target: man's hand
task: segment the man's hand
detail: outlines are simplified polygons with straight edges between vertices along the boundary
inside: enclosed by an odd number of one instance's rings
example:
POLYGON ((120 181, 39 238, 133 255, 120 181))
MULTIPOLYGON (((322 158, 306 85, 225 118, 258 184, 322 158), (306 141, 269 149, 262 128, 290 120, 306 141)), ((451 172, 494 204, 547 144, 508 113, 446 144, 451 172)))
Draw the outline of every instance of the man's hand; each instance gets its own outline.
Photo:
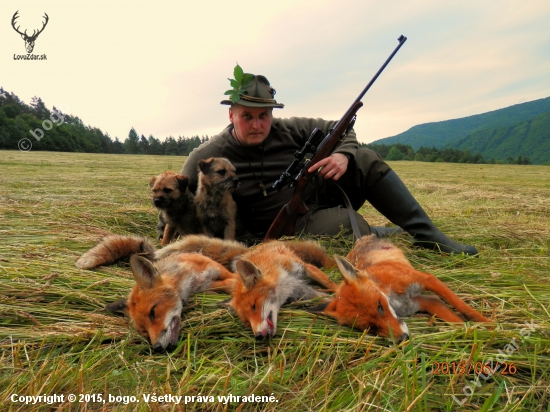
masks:
POLYGON ((333 153, 333 154, 320 161, 308 168, 308 173, 313 173, 320 168, 323 168, 319 171, 319 175, 326 179, 338 180, 345 172, 347 170, 348 162, 348 158, 344 154, 338 153, 333 153))

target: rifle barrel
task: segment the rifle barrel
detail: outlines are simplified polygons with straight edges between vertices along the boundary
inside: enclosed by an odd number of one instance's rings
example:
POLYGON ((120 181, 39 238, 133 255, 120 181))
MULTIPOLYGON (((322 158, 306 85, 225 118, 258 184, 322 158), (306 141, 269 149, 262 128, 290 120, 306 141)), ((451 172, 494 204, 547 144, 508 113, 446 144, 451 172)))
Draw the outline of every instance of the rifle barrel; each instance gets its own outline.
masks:
MULTIPOLYGON (((359 95, 352 104, 346 113, 350 112, 358 102, 362 101, 361 100, 383 71, 407 39, 405 36, 401 35, 398 39, 399 43, 398 45, 390 55, 374 76, 359 95)), ((317 147, 321 148, 330 137, 330 132, 317 147)), ((335 128, 338 126, 339 122, 333 127, 335 128)))
POLYGON ((408 38, 402 35, 398 39, 399 43, 398 45, 371 80, 350 107, 350 109, 359 101, 363 98, 366 93, 379 76, 395 55, 408 38))
MULTIPOLYGON (((304 165, 293 181, 296 186, 292 199, 282 207, 265 236, 264 240, 278 238, 284 235, 291 235, 294 231, 297 218, 305 213, 309 210, 304 201, 304 192, 306 187, 314 173, 308 173, 307 170, 311 162, 316 162, 329 156, 343 136, 348 133, 354 123, 356 114, 363 104, 361 100, 366 93, 392 59, 397 52, 408 38, 402 35, 398 38, 399 44, 384 63, 372 79, 362 91, 342 117, 326 135, 316 147, 313 157, 304 165)), ((283 173, 279 179, 273 186, 274 188, 285 185, 296 165, 297 157, 289 168, 283 173)), ((307 145, 303 148, 298 157, 303 158, 302 153, 306 153, 307 145)), ((313 139, 314 133, 312 133, 308 142, 313 139)))

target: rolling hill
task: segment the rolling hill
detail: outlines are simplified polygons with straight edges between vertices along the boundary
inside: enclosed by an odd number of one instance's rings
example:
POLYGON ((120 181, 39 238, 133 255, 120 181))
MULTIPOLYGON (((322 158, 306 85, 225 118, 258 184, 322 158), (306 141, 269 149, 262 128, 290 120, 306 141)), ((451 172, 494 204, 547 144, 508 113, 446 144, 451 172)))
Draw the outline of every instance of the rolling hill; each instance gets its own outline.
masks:
POLYGON ((518 156, 528 157, 533 164, 550 163, 550 111, 534 117, 533 119, 524 121, 511 126, 500 127, 476 131, 463 138, 449 144, 448 147, 459 149, 464 151, 468 150, 472 153, 480 153, 484 158, 505 159, 509 157, 514 158, 518 156))
POLYGON ((514 127, 525 121, 529 121, 542 114, 550 112, 550 97, 533 101, 519 104, 489 112, 457 119, 423 124, 415 126, 404 132, 394 136, 378 140, 371 143, 391 145, 395 143, 410 144, 415 150, 422 146, 440 148, 447 147, 457 147, 454 143, 474 133, 489 129, 499 129, 505 127, 514 127))

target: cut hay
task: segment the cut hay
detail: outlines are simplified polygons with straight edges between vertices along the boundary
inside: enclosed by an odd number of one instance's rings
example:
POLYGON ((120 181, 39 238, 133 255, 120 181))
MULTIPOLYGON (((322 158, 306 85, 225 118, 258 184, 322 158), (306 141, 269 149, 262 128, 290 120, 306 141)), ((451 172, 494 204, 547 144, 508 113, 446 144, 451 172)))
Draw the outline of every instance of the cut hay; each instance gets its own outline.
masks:
MULTIPOLYGON (((134 283, 127 262, 91 270, 79 270, 73 265, 76 258, 108 233, 156 236, 156 212, 148 197, 149 178, 165 170, 180 170, 184 157, 109 155, 2 151, 0 185, 0 409, 8 411, 85 410, 319 411, 547 411, 550 400, 550 303, 550 204, 549 167, 539 166, 479 165, 401 162, 391 164, 438 225, 451 238, 477 246, 481 254, 476 257, 442 255, 413 247, 408 236, 393 237, 416 268, 435 274, 478 311, 497 322, 494 330, 479 324, 452 325, 421 314, 407 320, 412 338, 399 346, 378 337, 337 325, 333 320, 305 312, 303 301, 282 308, 276 337, 269 342, 258 342, 238 319, 219 305, 225 295, 199 294, 184 311, 179 345, 173 353, 155 354, 147 342, 129 327, 127 320, 104 312, 104 304, 124 298, 134 283), (43 401, 28 405, 20 401, 24 396, 64 395, 64 400, 50 405, 43 401), (479 375, 479 366, 491 360, 509 365, 491 374, 479 375), (171 397, 155 402, 152 396, 182 396, 179 405, 171 397), (458 373, 460 364, 470 373, 458 373), (67 399, 69 394, 77 395, 74 402, 67 399), (251 395, 265 397, 258 402, 251 395)), ((316 239, 332 253, 347 254, 353 242, 341 236, 316 239)), ((361 211, 372 224, 390 224, 367 204, 361 211)), ((332 279, 341 279, 336 269, 328 271, 332 279)))

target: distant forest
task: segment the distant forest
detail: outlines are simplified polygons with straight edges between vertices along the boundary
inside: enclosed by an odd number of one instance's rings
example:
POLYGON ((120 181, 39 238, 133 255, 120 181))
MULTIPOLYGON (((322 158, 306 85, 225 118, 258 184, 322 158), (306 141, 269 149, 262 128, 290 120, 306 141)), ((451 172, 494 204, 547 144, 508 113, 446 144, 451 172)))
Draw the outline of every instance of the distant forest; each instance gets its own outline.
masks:
POLYGON ((482 155, 478 153, 471 154, 469 150, 462 151, 458 149, 451 148, 439 149, 435 147, 421 147, 415 150, 410 145, 398 143, 388 145, 372 143, 368 144, 360 143, 360 145, 368 148, 380 154, 384 160, 395 161, 402 160, 432 162, 466 163, 477 164, 512 164, 529 165, 531 162, 528 157, 520 156, 515 158, 509 157, 497 160, 493 158, 489 159, 484 159, 482 155))
POLYGON ((150 135, 147 139, 144 135, 139 136, 133 127, 124 141, 120 142, 118 138, 112 139, 108 133, 104 133, 98 128, 84 125, 82 120, 78 117, 65 114, 54 106, 52 111, 48 110, 43 101, 38 97, 33 97, 29 106, 20 100, 15 94, 7 92, 0 86, 0 149, 14 150, 18 148, 22 150, 28 150, 28 143, 32 144, 32 150, 95 153, 141 154, 156 155, 175 155, 186 156, 196 147, 208 140, 208 136, 179 137, 175 138, 171 136, 162 141, 150 135))
MULTIPOLYGON (((29 150, 20 146, 23 138, 32 144, 32 150, 74 152, 161 155, 174 155, 185 156, 202 143, 208 140, 208 136, 177 137, 177 139, 171 136, 162 141, 152 136, 139 135, 133 127, 123 142, 111 138, 108 133, 104 133, 98 128, 84 125, 79 117, 68 115, 55 107, 50 111, 39 97, 33 97, 29 106, 20 100, 15 94, 6 92, 0 86, 0 149, 14 150, 18 147, 22 150, 29 150)), ((399 143, 389 144, 359 144, 380 153, 383 158, 390 161, 403 160, 434 162, 532 164, 528 157, 520 156, 515 158, 509 157, 505 159, 485 159, 478 153, 451 148, 421 147, 415 150, 411 145, 399 143)))

